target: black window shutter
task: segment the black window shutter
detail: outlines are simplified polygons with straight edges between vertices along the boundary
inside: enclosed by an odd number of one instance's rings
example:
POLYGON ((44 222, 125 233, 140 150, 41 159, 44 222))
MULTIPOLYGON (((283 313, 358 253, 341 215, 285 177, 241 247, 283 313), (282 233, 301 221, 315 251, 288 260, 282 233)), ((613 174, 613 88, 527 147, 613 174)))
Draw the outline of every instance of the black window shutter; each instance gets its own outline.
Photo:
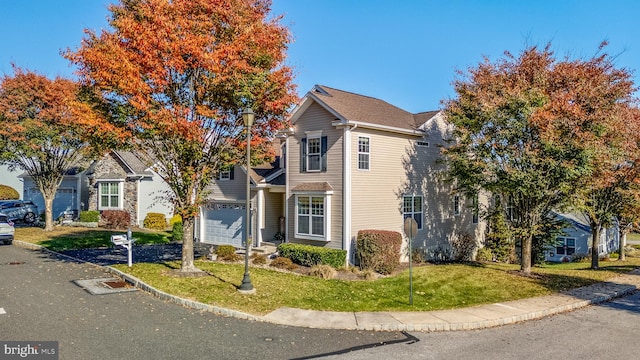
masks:
POLYGON ((235 166, 231 165, 233 166, 230 166, 229 170, 230 174, 230 180, 233 180, 234 178, 234 170, 235 166))
POLYGON ((322 136, 321 139, 321 160, 322 172, 327 171, 327 154, 326 156, 327 148, 327 136, 322 136))
POLYGON ((301 148, 300 152, 301 156, 300 161, 300 171, 302 172, 306 172, 306 160, 307 154, 306 156, 307 146, 307 138, 302 138, 301 141, 301 148))

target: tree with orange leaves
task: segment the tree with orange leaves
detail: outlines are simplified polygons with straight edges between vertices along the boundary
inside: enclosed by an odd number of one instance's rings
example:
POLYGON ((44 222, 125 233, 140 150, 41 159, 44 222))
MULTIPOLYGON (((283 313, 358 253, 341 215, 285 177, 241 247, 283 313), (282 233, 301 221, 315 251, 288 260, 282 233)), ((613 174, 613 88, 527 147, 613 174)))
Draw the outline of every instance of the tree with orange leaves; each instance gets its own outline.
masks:
POLYGON ((459 72, 460 77, 453 84, 458 97, 445 102, 445 114, 454 127, 455 142, 444 153, 449 165, 449 177, 457 183, 461 191, 471 194, 484 190, 503 198, 495 204, 508 204, 513 210, 508 218, 512 235, 521 244, 521 271, 527 274, 531 271, 531 255, 532 241, 545 233, 544 220, 554 211, 572 206, 579 211, 598 208, 598 205, 589 204, 589 195, 613 182, 612 170, 625 159, 636 159, 624 149, 632 149, 620 130, 632 120, 626 116, 633 107, 633 83, 627 70, 615 68, 607 54, 600 54, 588 60, 556 59, 549 45, 543 49, 530 47, 517 57, 507 53, 506 58, 493 63, 487 59, 467 73, 459 72))
POLYGON ((83 100, 86 96, 85 91, 75 82, 68 79, 58 78, 51 80, 40 74, 14 67, 14 76, 5 75, 0 81, 0 150, 0 162, 14 169, 18 168, 23 170, 31 177, 43 196, 45 204, 45 231, 51 231, 53 227, 52 205, 58 188, 64 177, 69 171, 86 163, 99 149, 88 140, 89 135, 100 133, 105 129, 97 129, 94 125, 99 115, 93 109, 91 105, 83 100))
POLYGON ((182 216, 184 229, 181 272, 196 271, 193 252, 193 233, 194 219, 202 202, 206 187, 220 168, 241 158, 246 132, 242 124, 241 111, 250 106, 257 115, 255 126, 251 128, 253 156, 269 156, 268 142, 284 125, 286 112, 296 100, 292 70, 284 64, 287 46, 291 40, 288 29, 279 24, 280 17, 269 18, 270 0, 123 0, 118 4, 110 6, 112 31, 103 30, 100 34, 88 31, 78 51, 66 51, 65 56, 78 66, 82 82, 98 89, 113 106, 111 123, 119 126, 140 155, 153 165, 172 190, 171 199, 178 214, 182 216))

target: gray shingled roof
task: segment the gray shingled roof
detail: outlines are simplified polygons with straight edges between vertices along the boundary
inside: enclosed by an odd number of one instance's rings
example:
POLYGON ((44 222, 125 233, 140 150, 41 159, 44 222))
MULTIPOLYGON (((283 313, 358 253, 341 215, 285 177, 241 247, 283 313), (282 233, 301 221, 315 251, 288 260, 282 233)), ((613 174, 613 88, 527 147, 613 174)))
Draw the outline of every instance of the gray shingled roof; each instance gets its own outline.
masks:
POLYGON ((414 130, 438 112, 434 111, 413 114, 379 99, 340 90, 320 85, 316 85, 310 93, 313 97, 335 111, 344 119, 348 121, 354 121, 399 128, 403 129, 414 130))

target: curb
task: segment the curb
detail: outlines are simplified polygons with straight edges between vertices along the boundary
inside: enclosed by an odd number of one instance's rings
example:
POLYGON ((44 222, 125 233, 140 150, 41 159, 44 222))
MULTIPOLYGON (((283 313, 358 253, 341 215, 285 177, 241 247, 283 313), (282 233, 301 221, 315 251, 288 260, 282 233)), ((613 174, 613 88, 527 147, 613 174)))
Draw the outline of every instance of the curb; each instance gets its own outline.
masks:
MULTIPOLYGON (((297 324, 291 321, 272 319, 269 315, 285 308, 278 309, 265 316, 258 316, 186 299, 160 291, 137 278, 109 266, 103 266, 47 249, 42 246, 21 241, 14 240, 14 245, 33 250, 39 250, 60 256, 76 262, 89 264, 120 277, 134 286, 164 301, 168 301, 187 308, 209 312, 218 315, 259 322, 264 322, 281 325, 323 329, 334 329, 372 331, 400 331, 433 332, 479 330, 514 324, 568 312, 589 306, 599 304, 631 293, 638 290, 638 286, 629 284, 618 284, 619 288, 610 293, 594 292, 590 298, 573 302, 568 304, 530 312, 522 314, 478 321, 460 322, 404 323, 391 313, 387 313, 396 324, 384 323, 364 324, 357 320, 361 318, 367 318, 367 315, 384 313, 352 312, 333 312, 291 309, 294 311, 318 313, 315 317, 322 314, 335 314, 342 315, 348 318, 353 317, 354 326, 345 325, 331 325, 323 326, 318 323, 312 324, 297 324)), ((504 304, 487 304, 466 308, 454 310, 469 314, 475 309, 490 305, 509 306, 504 304)), ((570 291, 547 296, 571 296, 570 291)), ((627 275, 640 275, 640 269, 636 269, 627 275)), ((577 292, 583 291, 589 286, 571 290, 577 292)), ((423 313, 438 313, 435 311, 423 313)))

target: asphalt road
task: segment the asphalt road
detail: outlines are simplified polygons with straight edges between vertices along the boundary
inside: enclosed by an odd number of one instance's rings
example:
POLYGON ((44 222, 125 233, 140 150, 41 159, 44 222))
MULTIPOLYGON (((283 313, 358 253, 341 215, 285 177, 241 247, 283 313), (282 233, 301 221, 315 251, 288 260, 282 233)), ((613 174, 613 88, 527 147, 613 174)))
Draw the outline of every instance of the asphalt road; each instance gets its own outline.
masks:
POLYGON ((227 318, 191 310, 169 303, 165 303, 141 291, 103 295, 92 295, 76 285, 73 280, 112 277, 98 267, 70 262, 45 253, 0 245, 0 340, 60 341, 60 359, 319 359, 493 359, 564 359, 636 359, 640 353, 640 343, 634 339, 640 328, 640 292, 609 303, 543 319, 510 326, 476 331, 430 333, 368 332, 303 329, 227 318))
POLYGON ((336 354, 390 343, 414 341, 411 336, 402 333, 320 330, 290 327, 240 320, 187 309, 171 303, 165 303, 150 295, 140 291, 102 295, 92 295, 75 284, 74 280, 113 277, 100 268, 84 263, 78 264, 44 252, 27 250, 13 246, 0 246, 0 337, 1 341, 59 341, 60 359, 277 359, 314 358, 322 354, 336 354))

